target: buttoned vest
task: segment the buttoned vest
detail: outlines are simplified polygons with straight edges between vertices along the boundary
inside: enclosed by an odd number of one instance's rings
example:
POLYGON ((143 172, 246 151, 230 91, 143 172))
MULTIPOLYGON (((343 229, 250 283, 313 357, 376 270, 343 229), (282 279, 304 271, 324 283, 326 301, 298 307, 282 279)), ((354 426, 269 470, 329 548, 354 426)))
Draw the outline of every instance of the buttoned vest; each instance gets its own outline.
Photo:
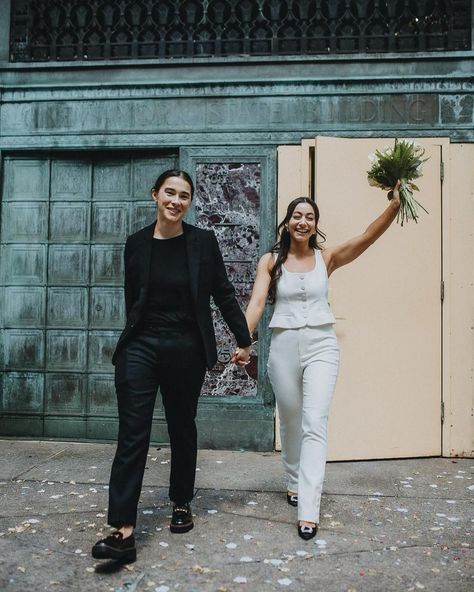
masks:
POLYGON ((328 281, 327 270, 320 250, 315 249, 315 268, 308 272, 289 272, 282 265, 282 274, 277 283, 275 307, 273 315, 269 325, 272 328, 279 328, 292 329, 307 326, 316 326, 335 323, 335 319, 328 302, 328 281))

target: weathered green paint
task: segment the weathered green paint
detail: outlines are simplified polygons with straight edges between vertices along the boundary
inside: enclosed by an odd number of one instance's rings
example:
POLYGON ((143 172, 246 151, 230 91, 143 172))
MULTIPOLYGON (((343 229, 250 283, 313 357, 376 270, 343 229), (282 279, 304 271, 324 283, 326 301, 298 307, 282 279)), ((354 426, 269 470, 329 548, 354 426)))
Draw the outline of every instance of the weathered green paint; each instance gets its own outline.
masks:
MULTIPOLYGON (((81 153, 66 158, 62 155, 22 155, 5 157, 2 209, 1 256, 5 264, 3 271, 2 365, 5 369, 0 400, 0 433, 4 435, 24 435, 71 439, 115 439, 117 432, 117 413, 111 356, 124 321, 123 276, 123 244, 128 234, 153 220, 156 211, 148 193, 158 172, 179 165, 193 172, 200 162, 258 163, 261 171, 261 251, 266 250, 272 241, 275 222, 275 152, 272 148, 239 147, 231 149, 182 149, 180 154, 162 155, 81 153)), ((198 418, 201 442, 207 447, 270 449, 273 443, 273 401, 264 372, 269 335, 260 341, 260 378, 257 396, 202 397, 198 418)), ((152 438, 157 443, 167 443, 168 437, 162 404, 158 396, 152 438)))
MULTIPOLYGON (((451 141, 474 142, 474 52, 249 58, 99 62, 8 64, 8 19, 0 19, 0 142, 4 213, 1 231, 1 319, 0 362, 11 370, 0 379, 2 398, 1 435, 114 440, 117 428, 116 409, 110 355, 123 320, 122 279, 122 247, 127 232, 148 222, 152 205, 142 195, 157 166, 137 150, 166 151, 179 156, 179 164, 192 172, 200 162, 260 162, 262 173, 261 200, 261 251, 269 247, 274 237, 276 194, 276 146, 323 134, 353 137, 376 136, 449 136, 451 141), (132 160, 142 173, 128 174, 132 160), (102 167, 93 166, 92 150, 102 167)), ((202 397, 198 418, 202 446, 267 450, 273 446, 273 399, 264 371, 269 333, 259 336, 259 391, 256 400, 202 397)), ((156 443, 168 440, 162 410, 158 402, 152 437, 156 443)), ((9 0, 0 0, 0 13, 9 12, 9 0)))

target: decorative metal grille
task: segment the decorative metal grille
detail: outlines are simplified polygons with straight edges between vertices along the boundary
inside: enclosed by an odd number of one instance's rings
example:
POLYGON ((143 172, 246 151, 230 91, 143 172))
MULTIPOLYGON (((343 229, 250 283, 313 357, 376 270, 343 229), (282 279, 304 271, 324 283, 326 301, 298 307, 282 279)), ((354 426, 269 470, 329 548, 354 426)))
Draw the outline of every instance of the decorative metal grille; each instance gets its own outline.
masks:
POLYGON ((351 53, 466 50, 471 48, 471 0, 186 0, 177 2, 165 0, 12 0, 11 41, 11 62, 47 61, 214 57, 230 56, 305 55, 336 53, 351 53))

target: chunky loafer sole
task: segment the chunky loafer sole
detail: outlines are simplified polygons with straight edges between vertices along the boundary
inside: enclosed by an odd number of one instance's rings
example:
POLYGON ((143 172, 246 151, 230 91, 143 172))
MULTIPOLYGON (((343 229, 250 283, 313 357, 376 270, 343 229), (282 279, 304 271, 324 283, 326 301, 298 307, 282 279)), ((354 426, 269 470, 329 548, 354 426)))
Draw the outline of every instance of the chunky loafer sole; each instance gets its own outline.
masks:
POLYGON ((194 525, 195 524, 191 521, 190 523, 180 524, 170 524, 170 531, 173 533, 183 533, 188 532, 193 529, 194 525))
POLYGON ((174 505, 173 510, 172 517, 169 528, 172 533, 185 533, 191 530, 194 526, 192 513, 191 508, 189 504, 185 504, 181 506, 174 505))
POLYGON ((136 561, 136 555, 135 540, 133 534, 124 539, 121 532, 116 531, 104 539, 98 541, 92 548, 92 557, 96 559, 107 559, 114 560, 121 563, 131 563, 136 561))
POLYGON ((121 550, 117 549, 104 545, 99 545, 92 547, 92 557, 96 559, 109 559, 117 561, 121 563, 132 563, 136 561, 137 554, 135 548, 121 550))

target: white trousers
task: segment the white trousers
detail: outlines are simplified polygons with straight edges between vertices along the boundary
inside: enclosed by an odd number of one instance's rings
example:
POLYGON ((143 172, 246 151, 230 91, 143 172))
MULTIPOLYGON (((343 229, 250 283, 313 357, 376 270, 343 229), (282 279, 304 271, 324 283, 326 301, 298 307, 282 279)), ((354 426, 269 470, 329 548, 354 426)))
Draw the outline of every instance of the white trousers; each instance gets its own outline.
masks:
POLYGON ((327 423, 330 406, 337 378, 339 363, 339 348, 333 325, 324 325, 316 327, 305 327, 297 329, 274 329, 272 334, 268 365, 268 373, 276 399, 279 413, 283 465, 288 479, 288 491, 298 492, 298 520, 302 520, 319 523, 320 505, 325 469, 327 444, 327 423))

